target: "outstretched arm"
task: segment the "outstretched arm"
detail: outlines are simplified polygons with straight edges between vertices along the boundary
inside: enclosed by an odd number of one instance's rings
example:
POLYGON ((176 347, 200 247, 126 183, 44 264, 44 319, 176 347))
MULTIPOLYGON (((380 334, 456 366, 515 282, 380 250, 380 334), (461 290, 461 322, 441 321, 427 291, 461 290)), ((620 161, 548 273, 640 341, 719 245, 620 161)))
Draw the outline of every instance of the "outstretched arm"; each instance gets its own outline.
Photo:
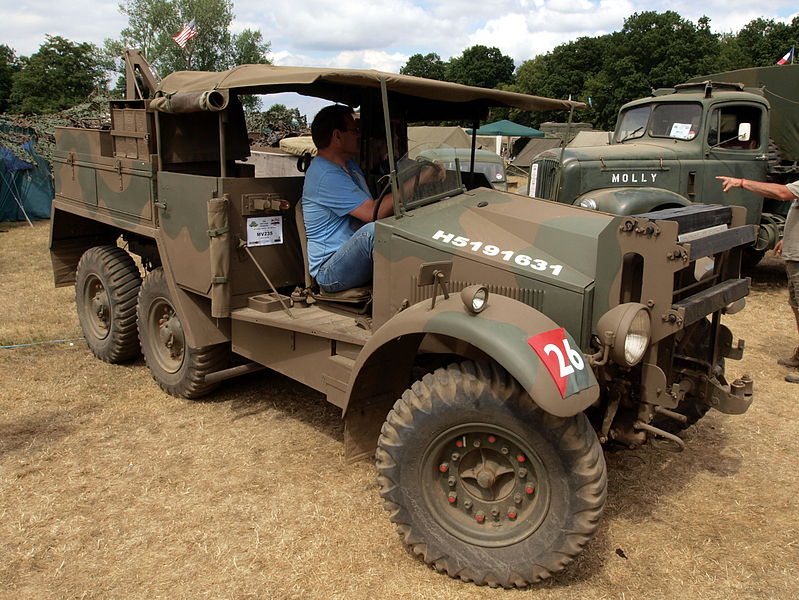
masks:
POLYGON ((724 176, 717 176, 716 179, 721 180, 724 193, 734 188, 742 188, 746 190, 765 197, 785 201, 796 199, 796 197, 786 185, 782 184, 762 182, 740 178, 736 178, 724 176))

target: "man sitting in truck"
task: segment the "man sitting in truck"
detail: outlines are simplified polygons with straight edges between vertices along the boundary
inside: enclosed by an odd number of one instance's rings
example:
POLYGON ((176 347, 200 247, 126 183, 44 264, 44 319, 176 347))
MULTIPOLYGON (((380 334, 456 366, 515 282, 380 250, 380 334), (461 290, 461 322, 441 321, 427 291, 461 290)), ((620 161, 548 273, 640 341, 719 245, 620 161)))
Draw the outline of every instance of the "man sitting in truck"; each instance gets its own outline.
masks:
MULTIPOLYGON (((302 200, 307 240, 307 250, 309 271, 323 291, 333 293, 368 284, 372 280, 375 213, 378 219, 393 214, 393 200, 391 192, 378 199, 374 199, 356 159, 360 153, 360 133, 351 108, 343 105, 334 105, 323 108, 314 118, 311 128, 312 138, 318 152, 306 172, 302 200)), ((440 178, 444 174, 443 169, 426 168, 419 176, 422 183, 440 178)))
MULTIPOLYGON (((787 184, 770 183, 723 176, 715 177, 722 181, 723 191, 727 193, 730 189, 738 187, 764 197, 792 202, 785 224, 783 237, 774 248, 775 255, 784 257, 788 281, 789 304, 794 314, 799 334, 799 181, 787 184)), ((778 359, 778 364, 794 369, 799 369, 799 345, 792 356, 778 359)), ((799 374, 792 373, 785 377, 786 382, 799 383, 799 374)))

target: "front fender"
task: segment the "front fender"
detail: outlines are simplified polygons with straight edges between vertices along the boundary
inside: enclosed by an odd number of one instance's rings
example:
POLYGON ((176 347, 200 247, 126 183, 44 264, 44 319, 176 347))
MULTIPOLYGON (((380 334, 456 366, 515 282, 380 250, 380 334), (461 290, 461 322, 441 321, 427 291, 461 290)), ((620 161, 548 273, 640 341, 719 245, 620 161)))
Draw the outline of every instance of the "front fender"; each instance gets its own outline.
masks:
MULTIPOLYGON (((567 377, 563 396, 555 380, 527 340, 540 333, 561 329, 556 323, 532 307, 504 296, 495 295, 489 296, 488 305, 481 313, 474 315, 467 311, 458 294, 452 294, 447 301, 439 297, 433 310, 429 300, 421 302, 396 315, 375 332, 360 353, 354 367, 347 394, 349 406, 365 400, 364 395, 373 394, 379 385, 387 385, 389 365, 407 364, 412 361, 424 334, 437 334, 463 341, 479 349, 508 371, 542 409, 556 416, 566 417, 577 414, 595 402, 599 394, 599 387, 586 359, 582 367, 567 377)), ((565 332, 571 348, 579 348, 572 336, 565 332)))
POLYGON ((632 215, 645 213, 660 208, 691 205, 689 200, 677 193, 663 188, 647 187, 616 187, 597 189, 580 195, 572 204, 579 205, 584 199, 593 199, 596 204, 597 210, 619 215, 632 215))

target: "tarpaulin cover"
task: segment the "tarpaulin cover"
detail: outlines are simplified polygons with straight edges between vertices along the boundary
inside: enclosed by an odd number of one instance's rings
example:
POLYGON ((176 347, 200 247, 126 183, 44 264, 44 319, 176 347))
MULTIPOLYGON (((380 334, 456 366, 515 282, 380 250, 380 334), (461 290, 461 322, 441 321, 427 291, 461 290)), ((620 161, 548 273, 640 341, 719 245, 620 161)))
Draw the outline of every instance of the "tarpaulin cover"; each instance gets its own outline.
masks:
POLYGON ((54 194, 53 182, 48 162, 34 151, 32 140, 24 143, 21 147, 30 158, 29 162, 19 158, 8 148, 0 147, 0 221, 22 221, 27 216, 31 220, 49 218, 51 205, 54 194))

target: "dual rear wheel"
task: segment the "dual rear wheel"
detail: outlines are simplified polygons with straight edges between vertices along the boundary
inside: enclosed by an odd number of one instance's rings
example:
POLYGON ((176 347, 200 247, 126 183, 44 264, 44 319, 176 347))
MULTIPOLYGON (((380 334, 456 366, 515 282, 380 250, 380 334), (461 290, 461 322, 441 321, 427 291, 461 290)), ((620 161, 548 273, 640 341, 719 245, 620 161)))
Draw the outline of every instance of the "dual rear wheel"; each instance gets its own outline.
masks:
POLYGON ((84 253, 79 262, 76 274, 76 304, 80 324, 88 346, 97 357, 107 362, 118 363, 131 360, 142 354, 154 379, 164 391, 174 396, 188 398, 199 398, 211 392, 217 385, 205 383, 205 376, 226 367, 229 353, 226 345, 217 345, 195 348, 187 345, 184 331, 162 269, 155 268, 142 280, 139 270, 128 253, 117 246, 92 247, 84 253))

